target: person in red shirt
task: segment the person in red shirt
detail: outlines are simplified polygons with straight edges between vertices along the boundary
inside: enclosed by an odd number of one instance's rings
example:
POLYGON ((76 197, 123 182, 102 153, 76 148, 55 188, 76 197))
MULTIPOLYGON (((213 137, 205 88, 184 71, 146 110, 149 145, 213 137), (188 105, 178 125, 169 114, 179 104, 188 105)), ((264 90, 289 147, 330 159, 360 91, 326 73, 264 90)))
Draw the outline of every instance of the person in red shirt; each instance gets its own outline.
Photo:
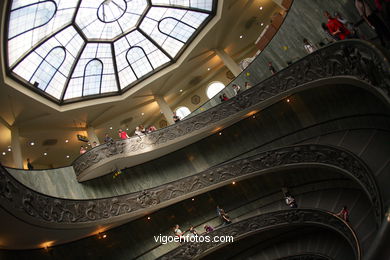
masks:
POLYGON ((119 129, 119 136, 121 140, 122 138, 122 140, 130 138, 126 132, 124 131, 121 130, 123 129, 119 129))
POLYGON ((340 21, 330 15, 329 12, 325 11, 324 14, 328 19, 328 21, 326 25, 328 29, 330 34, 334 36, 338 39, 343 40, 349 37, 351 33, 350 32, 340 21))

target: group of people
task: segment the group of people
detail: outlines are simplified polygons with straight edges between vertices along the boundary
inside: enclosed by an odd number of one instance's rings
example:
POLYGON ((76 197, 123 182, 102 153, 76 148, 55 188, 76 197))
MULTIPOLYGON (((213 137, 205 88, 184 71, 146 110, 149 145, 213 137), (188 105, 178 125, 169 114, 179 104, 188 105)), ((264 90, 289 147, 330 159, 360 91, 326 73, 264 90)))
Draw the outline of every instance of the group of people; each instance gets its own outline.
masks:
MULTIPOLYGON (((327 19, 327 23, 322 23, 322 29, 327 35, 326 39, 331 42, 347 39, 353 39, 366 38, 359 32, 358 25, 362 22, 367 23, 376 33, 383 47, 388 47, 390 39, 390 22, 389 18, 390 8, 390 0, 375 0, 376 10, 373 10, 367 0, 355 0, 355 6, 362 20, 355 24, 345 19, 339 12, 335 12, 332 16, 328 11, 324 11, 324 15, 327 19)), ((303 41, 303 46, 306 52, 309 54, 317 50, 319 48, 312 43, 308 39, 304 38, 303 41)), ((320 43, 320 45, 324 45, 324 43, 320 43)))
MULTIPOLYGON (((193 226, 190 226, 187 230, 183 231, 181 230, 179 225, 177 223, 173 228, 173 232, 175 235, 180 237, 185 235, 186 233, 190 233, 190 235, 198 236, 197 235, 199 234, 193 226)), ((216 207, 218 217, 219 217, 222 222, 222 225, 226 225, 232 223, 231 219, 225 211, 225 210, 221 208, 217 205, 217 209, 216 207)), ((206 234, 207 233, 214 231, 214 229, 211 225, 207 224, 206 223, 203 227, 206 234)))
MULTIPOLYGON (((382 46, 386 47, 389 43, 390 39, 389 6, 390 4, 390 0, 375 0, 376 11, 373 9, 369 3, 369 0, 355 0, 355 6, 357 11, 361 17, 363 22, 367 23, 376 33, 380 41, 382 46)), ((345 19, 341 14, 336 12, 333 16, 327 11, 324 11, 324 14, 327 19, 327 23, 323 23, 322 26, 323 30, 327 33, 330 38, 335 41, 353 38, 362 38, 358 31, 357 26, 360 23, 354 24, 345 19)))
MULTIPOLYGON (((157 128, 153 125, 152 125, 147 128, 146 128, 141 124, 135 128, 134 135, 139 137, 157 130, 157 128)), ((121 129, 118 130, 118 135, 121 140, 129 139, 130 137, 127 132, 121 129)), ((111 142, 114 140, 106 133, 104 141, 106 143, 111 142)))
MULTIPOLYGON (((134 131, 135 136, 141 136, 152 132, 157 130, 157 128, 156 127, 152 125, 147 128, 146 128, 142 125, 140 125, 136 127, 135 132, 134 131)), ((119 129, 118 131, 118 135, 121 140, 127 139, 130 138, 130 137, 125 130, 119 129)), ((108 133, 105 133, 104 142, 105 144, 114 142, 114 138, 110 137, 108 133)), ((88 148, 88 146, 83 146, 83 144, 80 148, 80 154, 83 154, 87 152, 88 148)), ((91 143, 91 148, 98 146, 97 142, 95 141, 91 143)))
MULTIPOLYGON (((141 136, 152 132, 157 130, 157 128, 156 127, 152 125, 147 128, 146 128, 142 125, 140 125, 136 127, 134 134, 137 136, 141 136)), ((127 132, 121 129, 119 129, 118 132, 119 139, 124 140, 130 138, 130 137, 127 132)), ((105 133, 104 142, 105 143, 113 143, 114 141, 115 140, 111 137, 110 137, 108 133, 105 133)), ((87 152, 88 148, 88 146, 83 146, 83 144, 80 148, 80 154, 83 154, 87 152)), ((95 141, 91 143, 91 148, 98 146, 97 142, 95 141)))
MULTIPOLYGON (((158 129, 154 126, 153 125, 147 128, 147 129, 142 125, 140 125, 135 128, 134 135, 139 136, 146 135, 144 134, 150 133, 157 130, 158 129)), ((122 129, 119 129, 118 132, 119 139, 124 140, 130 138, 130 137, 125 130, 124 132, 122 129)), ((104 143, 110 143, 114 142, 114 140, 107 132, 104 136, 104 143)), ((80 154, 83 154, 87 152, 88 148, 88 147, 83 145, 81 146, 80 147, 80 154)), ((97 142, 92 142, 91 147, 92 148, 93 148, 99 145, 98 144, 97 142)))
MULTIPOLYGON (((298 205, 294 197, 288 192, 284 193, 285 198, 285 202, 288 207, 293 208, 298 208, 298 205)), ((349 223, 349 211, 347 207, 348 206, 343 206, 343 207, 340 212, 336 213, 335 215, 339 217, 345 221, 345 222, 349 223)))
MULTIPOLYGON (((179 225, 177 224, 173 227, 173 231, 175 235, 180 237, 185 235, 186 233, 190 233, 190 235, 196 236, 199 234, 193 226, 190 226, 187 230, 183 231, 181 230, 179 225)), ((222 222, 222 226, 232 223, 231 219, 225 211, 225 210, 221 208, 217 205, 216 211, 218 216, 222 222)), ((288 207, 294 209, 294 208, 298 208, 298 205, 294 197, 288 192, 284 192, 285 202, 288 207)), ((334 214, 336 216, 342 219, 346 222, 349 223, 349 211, 347 207, 348 206, 343 206, 343 207, 340 212, 334 214)), ((205 231, 205 233, 208 233, 214 231, 213 227, 207 224, 206 223, 203 227, 205 231)))
MULTIPOLYGON (((179 225, 177 223, 173 228, 174 235, 180 237, 184 236, 187 232, 188 233, 193 236, 198 236, 198 233, 196 229, 192 226, 190 226, 190 228, 184 231, 181 230, 179 225)), ((204 226, 205 233, 208 233, 213 231, 214 230, 210 225, 206 224, 204 226)))
MULTIPOLYGON (((241 88, 238 84, 234 84, 233 83, 232 88, 234 92, 234 95, 237 95, 241 93, 241 88)), ((219 98, 221 102, 223 102, 229 100, 229 98, 225 95, 227 94, 223 93, 219 95, 219 98)), ((244 90, 246 90, 252 87, 252 86, 249 82, 245 82, 244 86, 244 90)))

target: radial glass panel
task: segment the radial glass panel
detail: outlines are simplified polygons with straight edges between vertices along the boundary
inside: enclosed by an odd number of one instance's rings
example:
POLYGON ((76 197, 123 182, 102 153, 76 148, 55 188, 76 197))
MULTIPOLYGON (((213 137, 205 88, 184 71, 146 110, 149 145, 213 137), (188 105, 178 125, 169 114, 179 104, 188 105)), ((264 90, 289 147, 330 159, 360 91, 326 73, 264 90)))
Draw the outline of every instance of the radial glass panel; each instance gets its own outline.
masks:
POLYGON ((4 37, 8 39, 6 50, 6 58, 10 70, 10 76, 38 92, 45 92, 44 96, 62 103, 70 101, 78 101, 85 97, 95 97, 101 94, 120 94, 153 73, 176 61, 184 49, 214 14, 215 0, 49 0, 11 0, 11 8, 8 17, 8 29, 4 37))

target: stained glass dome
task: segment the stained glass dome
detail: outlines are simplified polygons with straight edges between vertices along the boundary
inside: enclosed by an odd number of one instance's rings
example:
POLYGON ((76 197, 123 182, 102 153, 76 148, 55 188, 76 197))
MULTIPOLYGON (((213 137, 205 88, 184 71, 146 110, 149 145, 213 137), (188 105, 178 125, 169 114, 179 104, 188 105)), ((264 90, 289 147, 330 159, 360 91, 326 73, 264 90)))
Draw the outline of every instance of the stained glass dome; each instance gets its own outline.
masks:
POLYGON ((120 94, 157 71, 175 62, 188 44, 215 14, 216 0, 68 0, 15 0, 10 3, 8 24, 6 53, 10 76, 28 87, 61 104, 97 97, 120 94))

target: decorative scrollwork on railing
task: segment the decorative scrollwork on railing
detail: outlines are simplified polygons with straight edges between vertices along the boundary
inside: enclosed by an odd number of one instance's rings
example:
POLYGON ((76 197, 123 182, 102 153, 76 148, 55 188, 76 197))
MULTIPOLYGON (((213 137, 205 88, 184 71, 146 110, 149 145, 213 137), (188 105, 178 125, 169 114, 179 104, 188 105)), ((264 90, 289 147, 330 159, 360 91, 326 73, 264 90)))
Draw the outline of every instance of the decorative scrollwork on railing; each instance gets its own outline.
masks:
POLYGON ((347 76, 356 78, 370 84, 389 100, 390 96, 390 68, 389 63, 382 53, 371 44, 358 40, 338 41, 307 56, 239 95, 208 110, 178 123, 149 134, 141 138, 137 137, 101 145, 82 155, 73 162, 74 171, 78 177, 88 168, 98 163, 107 163, 111 160, 125 156, 131 156, 155 149, 167 144, 178 137, 182 137, 194 131, 199 130, 251 107, 263 101, 297 88, 307 83, 322 79, 340 76, 347 76))
POLYGON ((2 167, 0 167, 0 204, 7 209, 23 214, 45 223, 70 224, 86 223, 99 221, 128 214, 138 214, 145 209, 152 209, 162 204, 166 205, 191 196, 196 193, 204 192, 222 183, 227 183, 238 178, 248 178, 262 171, 268 171, 286 166, 318 165, 331 167, 335 167, 356 180, 366 192, 372 204, 378 223, 382 220, 382 200, 374 178, 367 166, 356 155, 335 147, 322 145, 311 145, 307 144, 282 148, 261 153, 251 157, 222 164, 191 176, 180 179, 166 184, 142 191, 114 197, 90 200, 70 200, 51 197, 34 191, 19 182, 2 167))
POLYGON ((235 242, 236 241, 248 235, 254 234, 273 227, 276 228, 282 228, 286 226, 297 225, 313 225, 324 226, 333 230, 339 233, 346 239, 353 249, 355 255, 355 259, 359 260, 361 257, 359 242, 354 232, 344 221, 330 213, 324 211, 312 209, 292 209, 288 210, 279 211, 258 215, 233 224, 227 225, 205 235, 210 237, 210 243, 194 242, 187 242, 169 252, 158 259, 164 260, 173 259, 183 259, 181 260, 200 259, 218 248, 229 245, 221 242, 215 242, 212 237, 221 236, 232 236, 235 242))

